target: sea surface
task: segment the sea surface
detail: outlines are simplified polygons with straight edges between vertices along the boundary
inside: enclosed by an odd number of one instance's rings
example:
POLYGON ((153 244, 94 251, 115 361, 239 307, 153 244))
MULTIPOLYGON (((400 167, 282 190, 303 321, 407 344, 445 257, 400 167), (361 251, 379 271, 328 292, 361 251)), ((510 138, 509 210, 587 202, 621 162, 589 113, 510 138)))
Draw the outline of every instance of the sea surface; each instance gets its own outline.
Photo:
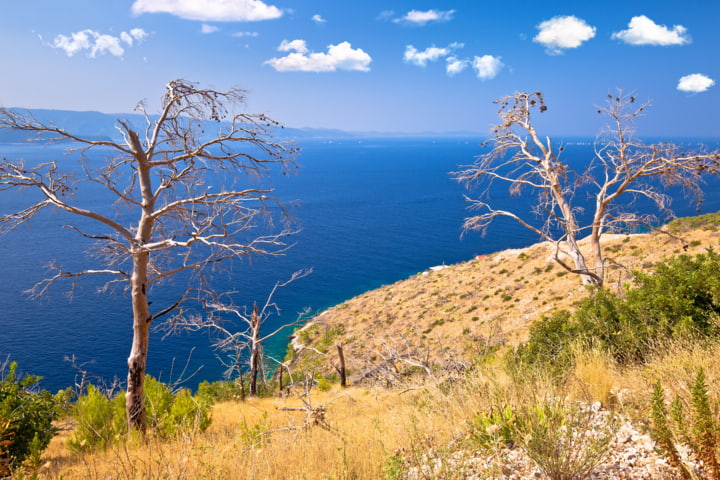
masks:
MULTIPOLYGON (((234 301, 241 305, 263 304, 275 284, 286 280, 298 269, 313 269, 311 274, 278 290, 273 299, 282 312, 267 319, 266 332, 298 319, 299 312, 317 313, 365 291, 401 280, 436 265, 456 263, 503 249, 524 247, 539 241, 535 235, 509 220, 495 222, 484 237, 475 231, 462 235, 462 221, 467 215, 466 189, 449 175, 484 151, 479 138, 456 138, 346 139, 302 141, 298 175, 274 177, 275 194, 283 200, 299 202, 292 212, 302 230, 289 241, 295 245, 284 255, 233 263, 232 270, 214 276, 214 285, 218 291, 235 291, 234 301)), ((132 331, 132 318, 128 297, 121 291, 108 294, 97 294, 98 280, 80 279, 74 287, 69 281, 56 283, 44 298, 32 300, 24 292, 44 278, 49 261, 76 269, 93 265, 86 252, 88 243, 75 232, 62 226, 74 220, 59 212, 43 212, 38 218, 0 238, 0 360, 7 358, 18 362, 22 371, 43 376, 42 386, 52 391, 73 385, 83 369, 92 381, 105 382, 125 378, 132 331), (66 359, 74 356, 77 369, 66 359)), ((221 380, 224 369, 207 333, 184 333, 168 336, 157 330, 151 340, 147 372, 161 379, 194 388, 200 380, 221 380)), ((61 146, 0 145, 0 155, 10 159, 25 158, 29 163, 57 159, 68 165, 74 165, 61 146)), ((564 156, 568 162, 579 168, 593 158, 592 139, 566 139, 564 156)), ((0 192, 0 212, 5 213, 25 205, 34 198, 30 192, 0 192)), ((114 207, 99 186, 77 192, 77 198, 108 212, 114 207)), ((496 188, 490 193, 494 202, 530 212, 529 197, 510 199, 506 188, 496 188)), ((284 355, 292 328, 269 340, 265 352, 278 360, 284 355)), ((720 210, 717 179, 706 184, 706 200, 700 213, 720 210)), ((681 216, 699 213, 680 193, 675 190, 673 208, 681 216)), ((171 299, 184 285, 167 284, 154 300, 171 299)))

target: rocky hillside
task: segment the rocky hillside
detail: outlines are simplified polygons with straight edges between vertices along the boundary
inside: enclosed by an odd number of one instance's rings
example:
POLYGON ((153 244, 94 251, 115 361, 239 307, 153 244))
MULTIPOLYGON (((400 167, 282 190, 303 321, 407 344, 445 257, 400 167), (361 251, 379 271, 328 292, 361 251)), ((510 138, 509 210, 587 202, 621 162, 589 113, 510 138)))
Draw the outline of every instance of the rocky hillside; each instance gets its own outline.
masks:
MULTIPOLYGON (((294 370, 301 371, 318 368, 330 374, 338 363, 336 345, 342 345, 351 382, 368 377, 382 379, 415 369, 460 369, 483 355, 524 340, 532 322, 553 311, 570 307, 588 294, 577 276, 566 272, 552 260, 552 244, 540 243, 523 249, 507 250, 475 258, 459 264, 436 266, 405 280, 370 291, 331 308, 317 316, 294 335, 292 346, 295 351, 294 370)), ((611 289, 630 281, 632 270, 646 270, 663 257, 683 253, 696 253, 718 244, 717 213, 674 221, 660 233, 604 236, 603 247, 609 263, 613 265, 605 284, 611 289)))

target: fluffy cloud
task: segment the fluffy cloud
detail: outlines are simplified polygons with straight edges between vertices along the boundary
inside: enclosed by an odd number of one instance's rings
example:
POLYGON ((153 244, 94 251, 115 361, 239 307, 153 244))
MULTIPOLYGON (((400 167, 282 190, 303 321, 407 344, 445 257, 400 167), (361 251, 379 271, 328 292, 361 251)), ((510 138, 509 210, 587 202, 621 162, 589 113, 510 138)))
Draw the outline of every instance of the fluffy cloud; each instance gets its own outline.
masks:
POLYGON ((295 71, 314 72, 329 72, 338 70, 359 71, 370 71, 369 65, 372 60, 370 56, 361 49, 353 49, 349 42, 343 42, 336 45, 329 45, 326 53, 318 53, 310 52, 304 40, 284 41, 279 46, 278 50, 284 52, 293 52, 284 57, 270 59, 265 62, 276 70, 283 72, 295 71))
POLYGON ((574 16, 558 16, 538 24, 539 33, 534 37, 533 41, 544 45, 548 54, 555 55, 562 54, 564 49, 579 47, 582 43, 594 37, 596 32, 596 28, 587 24, 585 21, 574 16))
POLYGON ((696 73, 681 77, 677 86, 678 90, 686 92, 697 93, 703 92, 715 85, 715 81, 706 75, 696 73))
POLYGON ((203 21, 259 21, 280 18, 283 13, 279 8, 265 3, 260 0, 206 0, 202 1, 192 0, 135 0, 132 6, 132 12, 137 15, 145 13, 168 13, 185 19, 203 21))
POLYGON ((469 65, 469 61, 464 59, 460 59, 454 56, 450 56, 446 58, 446 71, 449 76, 453 76, 457 74, 462 72, 469 65))
POLYGON ((232 34, 232 36, 237 37, 257 37, 259 36, 259 32, 251 32, 245 31, 247 32, 236 32, 232 34))
POLYGON ((462 48, 463 45, 458 43, 454 43, 444 48, 440 48, 433 46, 421 51, 417 50, 414 46, 410 45, 407 46, 404 54, 404 61, 407 63, 411 63, 418 66, 425 67, 429 61, 436 61, 441 58, 448 56, 455 48, 462 48))
POLYGON ((292 41, 283 40, 278 48, 278 51, 286 52, 289 51, 294 51, 298 52, 302 54, 308 53, 308 49, 305 40, 296 39, 292 41))
POLYGON ((499 57, 495 57, 491 55, 485 55, 481 57, 474 57, 472 64, 473 68, 476 72, 477 76, 480 80, 489 80, 495 78, 504 66, 499 57))
POLYGON ((72 56, 82 51, 87 51, 87 57, 94 58, 99 55, 109 54, 118 57, 123 57, 125 50, 122 45, 133 46, 136 41, 139 42, 143 40, 147 37, 147 33, 143 29, 136 28, 126 32, 121 32, 119 37, 100 33, 90 29, 86 29, 78 32, 72 33, 68 36, 60 34, 55 37, 52 47, 64 50, 68 56, 72 56))
POLYGON ((431 22, 443 22, 450 21, 456 10, 440 11, 432 9, 431 10, 425 11, 411 10, 403 17, 393 20, 397 23, 403 22, 423 26, 431 22))
POLYGON ((201 32, 205 34, 209 34, 214 33, 218 31, 218 27, 206 24, 201 25, 201 32))
POLYGON ((317 14, 314 14, 312 18, 313 22, 317 23, 318 24, 322 24, 327 22, 321 15, 317 14))
POLYGON ((690 40, 686 33, 687 29, 681 25, 676 25, 671 29, 663 25, 659 25, 645 15, 632 17, 628 25, 629 29, 613 33, 611 38, 620 40, 631 45, 653 45, 658 46, 681 45, 689 43, 690 40))

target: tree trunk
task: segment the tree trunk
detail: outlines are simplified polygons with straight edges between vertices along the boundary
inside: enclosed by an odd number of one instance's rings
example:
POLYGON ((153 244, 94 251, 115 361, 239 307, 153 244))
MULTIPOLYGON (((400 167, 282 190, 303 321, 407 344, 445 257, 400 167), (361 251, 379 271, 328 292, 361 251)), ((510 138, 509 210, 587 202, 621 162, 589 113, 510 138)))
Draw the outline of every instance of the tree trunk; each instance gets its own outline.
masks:
POLYGON ((144 434, 146 430, 146 417, 144 397, 144 384, 149 343, 150 327, 152 319, 147 298, 149 253, 144 246, 151 241, 154 222, 154 198, 151 184, 150 165, 137 133, 126 127, 126 131, 137 163, 139 188, 142 200, 142 210, 132 248, 133 260, 133 271, 131 279, 131 297, 133 312, 133 340, 130 355, 128 359, 128 372, 126 402, 126 415, 129 430, 136 429, 144 434))
POLYGON ((251 316, 251 328, 252 332, 250 366, 251 366, 250 379, 250 395, 255 396, 257 395, 257 379, 260 369, 261 356, 260 353, 260 321, 257 304, 255 304, 253 312, 251 316))
POLYGON ((338 344, 337 348, 339 359, 339 371, 342 389, 347 387, 345 358, 342 345, 338 344))
POLYGON ((126 410, 128 430, 136 429, 144 434, 146 430, 146 420, 144 396, 144 382, 146 370, 151 319, 146 294, 146 274, 148 253, 136 254, 134 271, 131 281, 131 289, 133 312, 133 340, 128 362, 128 371, 126 401, 126 410))

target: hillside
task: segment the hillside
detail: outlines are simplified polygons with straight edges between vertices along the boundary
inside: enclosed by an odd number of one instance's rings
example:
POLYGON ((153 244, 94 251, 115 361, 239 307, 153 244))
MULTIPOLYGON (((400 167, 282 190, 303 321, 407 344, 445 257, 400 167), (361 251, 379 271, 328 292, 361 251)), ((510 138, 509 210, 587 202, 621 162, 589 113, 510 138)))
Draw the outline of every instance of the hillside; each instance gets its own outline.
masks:
MULTIPOLYGON (((552 260, 552 244, 541 243, 522 249, 506 250, 453 265, 437 266, 406 279, 360 295, 322 312, 295 334, 292 343, 296 356, 293 363, 295 370, 305 371, 317 368, 332 375, 331 363, 337 364, 336 344, 343 345, 350 381, 360 381, 362 375, 387 380, 388 370, 393 370, 392 376, 399 375, 398 371, 421 367, 444 370, 463 369, 484 354, 524 340, 532 322, 553 311, 570 307, 588 294, 577 276, 566 272, 552 260), (327 353, 328 363, 316 352, 327 353)), ((609 270, 606 285, 614 289, 629 281, 633 270, 646 270, 665 256, 683 253, 696 253, 717 245, 720 234, 714 227, 690 229, 684 221, 677 221, 663 233, 605 235, 603 245, 608 263, 615 266, 609 270)))
MULTIPOLYGON (((204 432, 196 426, 167 439, 155 434, 145 439, 118 440, 105 450, 81 452, 69 450, 68 443, 82 418, 67 417, 60 425, 61 433, 29 470, 46 479, 247 478, 287 479, 434 480, 569 478, 550 475, 546 461, 563 460, 563 473, 585 472, 571 478, 606 479, 629 478, 648 480, 680 478, 680 472, 648 429, 657 422, 649 417, 653 389, 662 383, 666 400, 675 396, 690 406, 688 381, 703 368, 712 405, 720 405, 716 387, 720 379, 720 341, 665 344, 642 364, 621 365, 600 349, 581 352, 561 382, 529 367, 513 374, 485 353, 524 340, 529 325, 548 311, 571 306, 586 294, 577 277, 564 274, 550 261, 547 244, 539 244, 520 250, 508 250, 427 272, 359 296, 329 310, 296 334, 294 345, 300 350, 290 370, 297 383, 267 398, 219 399, 212 407, 212 425, 204 432), (359 373, 373 371, 364 384, 343 389, 318 377, 318 369, 330 370, 323 351, 333 363, 337 343, 343 344, 350 369, 360 381, 359 373), (563 428, 546 428, 550 418, 561 423, 563 428), (458 371, 476 360, 466 376, 458 371), (313 373, 312 381, 301 373, 313 373)), ((679 220, 669 225, 666 234, 619 235, 606 237, 605 252, 626 267, 615 269, 609 284, 627 281, 629 269, 648 269, 665 255, 700 252, 719 243, 719 213, 679 220)), ((703 459, 682 445, 681 460, 695 478, 709 478, 703 459)), ((687 418, 691 427, 701 425, 693 409, 687 418)))

